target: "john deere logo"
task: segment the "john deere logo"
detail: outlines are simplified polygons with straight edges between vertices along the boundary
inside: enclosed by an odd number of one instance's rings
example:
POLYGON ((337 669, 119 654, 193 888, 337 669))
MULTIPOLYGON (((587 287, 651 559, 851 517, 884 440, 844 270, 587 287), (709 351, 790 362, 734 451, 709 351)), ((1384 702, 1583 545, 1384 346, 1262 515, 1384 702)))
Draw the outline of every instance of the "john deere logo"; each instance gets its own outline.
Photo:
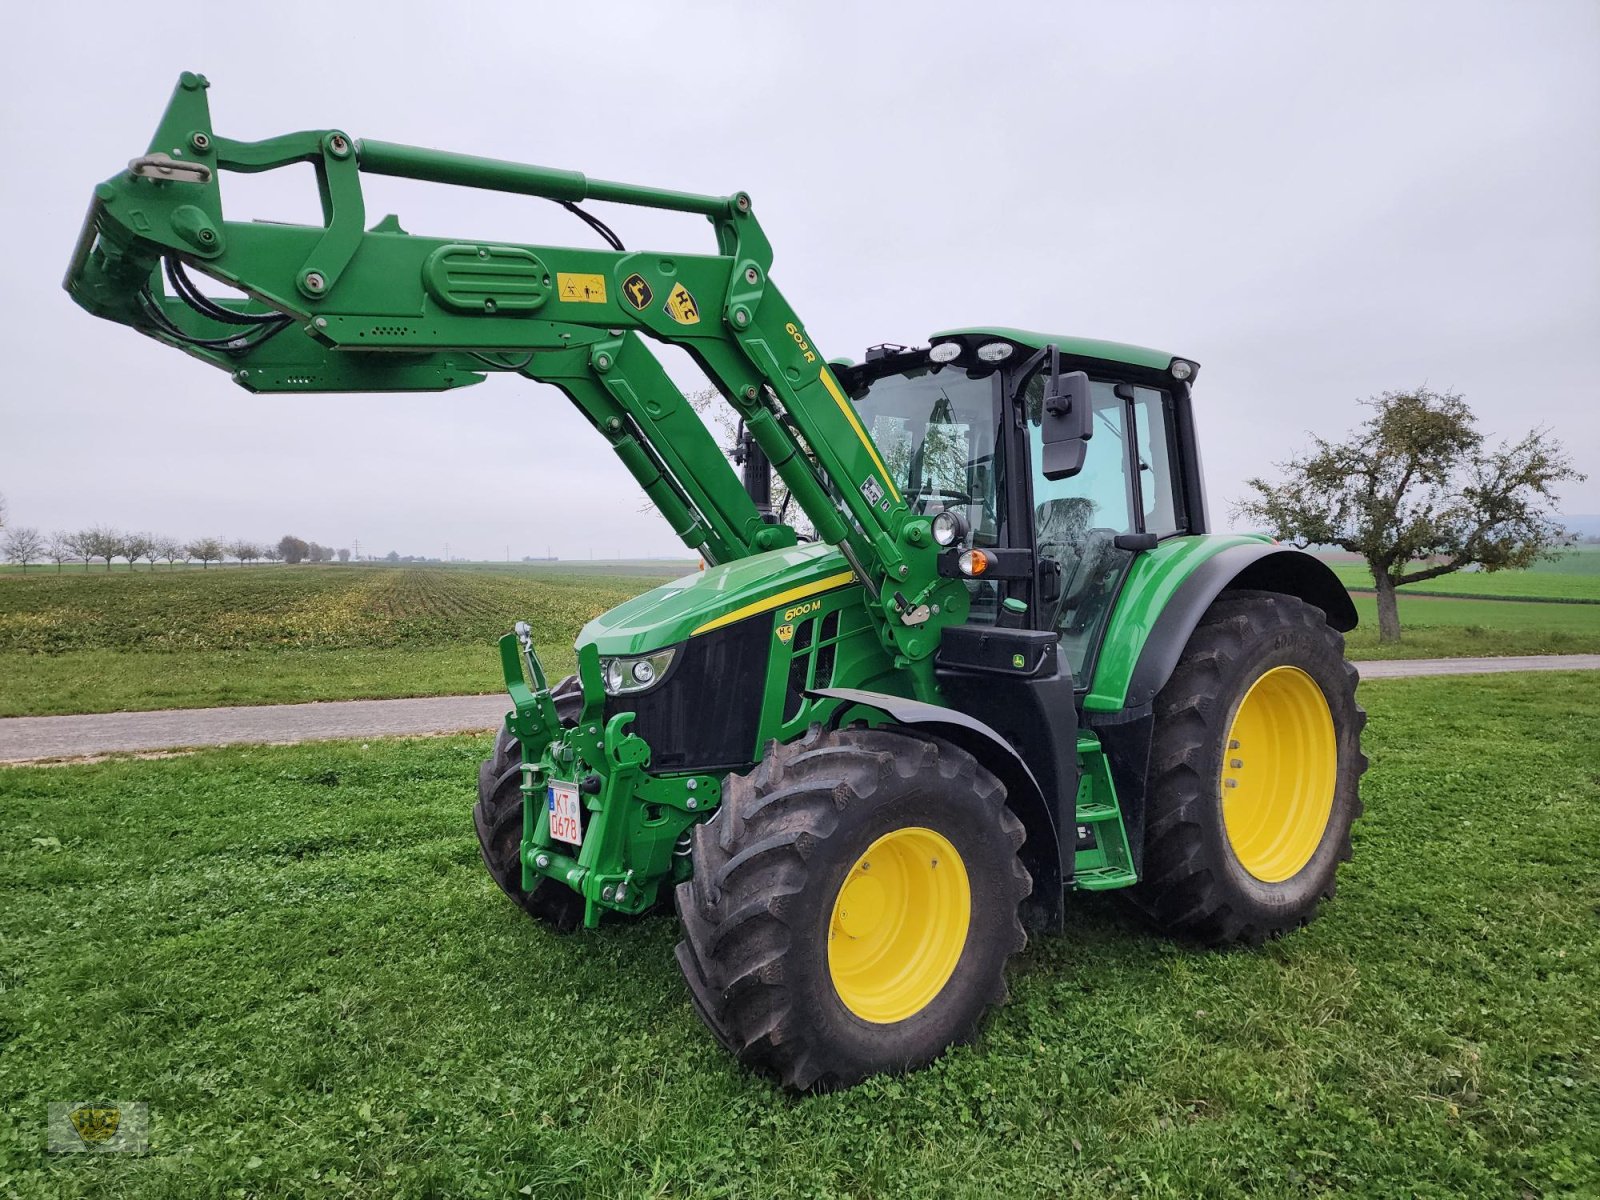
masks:
POLYGON ((794 633, 794 625, 789 623, 779 625, 775 633, 780 642, 786 645, 792 640, 794 633))
POLYGON ((67 1116, 73 1129, 81 1140, 88 1145, 101 1145, 114 1138, 121 1122, 120 1109, 113 1105, 86 1105, 72 1109, 67 1116))
POLYGON ((697 303, 693 297, 681 283, 674 283, 665 303, 664 308, 668 315, 679 324, 690 325, 699 323, 700 319, 697 303))
POLYGON ((641 275, 636 273, 629 276, 623 285, 623 292, 629 303, 636 309, 642 311, 649 304, 653 297, 653 291, 641 275))
POLYGON ((1012 666, 1017 669, 1023 669, 1025 665, 1025 661, 1024 656, 1020 653, 1012 655, 1012 666))

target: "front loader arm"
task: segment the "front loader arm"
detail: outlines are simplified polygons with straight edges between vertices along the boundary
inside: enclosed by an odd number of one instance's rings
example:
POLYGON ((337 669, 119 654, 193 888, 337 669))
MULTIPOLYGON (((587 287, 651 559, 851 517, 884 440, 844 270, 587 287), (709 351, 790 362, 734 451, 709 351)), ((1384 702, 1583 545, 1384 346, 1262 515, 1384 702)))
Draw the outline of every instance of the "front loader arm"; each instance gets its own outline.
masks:
POLYGON ((771 248, 744 193, 720 198, 588 179, 581 174, 352 138, 338 130, 308 131, 247 144, 212 133, 204 77, 185 74, 146 154, 99 187, 65 284, 79 304, 230 371, 250 390, 436 391, 476 383, 490 370, 514 370, 562 389, 603 433, 686 542, 718 561, 792 543, 792 530, 763 523, 707 429, 640 340, 644 336, 683 347, 716 383, 823 539, 843 549, 872 598, 884 642, 928 691, 939 625, 965 611, 965 592, 957 580, 939 579, 926 521, 911 514, 877 448, 787 301, 769 279, 771 248), (591 199, 703 214, 714 226, 718 253, 699 255, 490 243, 411 236, 391 217, 367 229, 360 175, 364 172, 514 192, 569 202, 591 199), (222 212, 220 172, 264 170, 307 161, 316 169, 325 222, 321 227, 227 221, 222 212), (197 270, 244 291, 248 301, 196 303, 183 269, 197 270))

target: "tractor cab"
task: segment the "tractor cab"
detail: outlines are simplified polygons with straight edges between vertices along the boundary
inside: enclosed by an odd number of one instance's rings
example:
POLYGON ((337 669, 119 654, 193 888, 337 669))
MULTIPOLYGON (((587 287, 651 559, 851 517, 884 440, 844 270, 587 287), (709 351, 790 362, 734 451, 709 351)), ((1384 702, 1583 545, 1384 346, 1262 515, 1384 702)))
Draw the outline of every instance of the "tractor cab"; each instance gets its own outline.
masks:
POLYGON ((971 602, 967 624, 1055 632, 1064 668, 1085 688, 1117 594, 1135 556, 1169 538, 1205 531, 1205 509, 1193 439, 1188 384, 1198 369, 1190 361, 1139 347, 999 329, 975 329, 937 334, 930 347, 919 350, 876 348, 862 364, 836 370, 908 503, 923 516, 951 513, 939 526, 961 530, 952 564, 966 579, 971 602), (1082 373, 1088 408, 1078 469, 1052 479, 1046 470, 1050 386, 1068 373, 1082 373))

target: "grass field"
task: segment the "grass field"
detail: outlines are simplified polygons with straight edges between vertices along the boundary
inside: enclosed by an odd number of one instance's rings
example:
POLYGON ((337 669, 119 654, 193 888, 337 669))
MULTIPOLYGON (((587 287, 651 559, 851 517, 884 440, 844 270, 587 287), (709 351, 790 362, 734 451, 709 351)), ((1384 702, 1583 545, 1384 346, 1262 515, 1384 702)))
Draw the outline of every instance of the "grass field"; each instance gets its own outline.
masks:
MULTIPOLYGON (((558 563, 521 566, 378 567, 366 566, 227 567, 30 573, 0 577, 0 716, 489 692, 502 687, 494 641, 518 618, 531 618, 541 655, 552 674, 574 669, 572 643, 583 622, 634 594, 685 573, 693 564, 659 563, 558 563)), ((1600 605, 1480 601, 1403 595, 1399 603, 1406 636, 1398 647, 1378 646, 1373 598, 1356 595, 1363 625, 1348 639, 1352 658, 1600 652, 1600 605)))
POLYGON ((1260 951, 1209 952, 1163 941, 1108 897, 1075 900, 1066 935, 1034 941, 1012 972, 1013 1003, 994 1015, 982 1039, 917 1075, 798 1101, 739 1071, 692 1016, 671 953, 675 923, 665 917, 560 939, 521 917, 482 873, 468 815, 481 740, 464 738, 208 752, 181 759, 0 771, 0 1194, 28 1197, 359 1196, 654 1196, 1535 1197, 1600 1196, 1600 722, 1590 675, 1368 684, 1366 811, 1337 898, 1312 927, 1260 951), (96 1097, 149 1101, 154 1134, 149 1156, 51 1157, 41 1152, 46 1101, 96 1097))
MULTIPOLYGON (((1510 599, 1600 603, 1600 547, 1585 546, 1563 550, 1552 560, 1538 563, 1525 570, 1490 572, 1459 572, 1404 587, 1401 596, 1465 596, 1510 599)), ((1373 586, 1372 575, 1365 565, 1358 563, 1329 563, 1348 588, 1370 590, 1373 586)))
POLYGON ((1375 597, 1358 593, 1352 595, 1360 620, 1357 629, 1347 636, 1347 653, 1351 659, 1428 658, 1600 652, 1600 605, 1523 602, 1442 598, 1400 595, 1398 603, 1403 635, 1399 644, 1381 645, 1378 641, 1375 597))

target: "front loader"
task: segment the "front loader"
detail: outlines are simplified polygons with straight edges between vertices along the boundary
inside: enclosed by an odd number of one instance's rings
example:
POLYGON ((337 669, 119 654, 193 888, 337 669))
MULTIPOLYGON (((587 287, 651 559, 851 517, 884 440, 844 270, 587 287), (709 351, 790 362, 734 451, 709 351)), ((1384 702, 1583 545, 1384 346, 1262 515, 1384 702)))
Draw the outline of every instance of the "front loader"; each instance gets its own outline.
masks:
POLYGON ((203 76, 184 74, 148 150, 97 188, 65 285, 80 306, 228 371, 250 393, 447 390, 505 372, 552 385, 577 405, 705 568, 598 616, 578 636, 576 677, 547 682, 524 622, 499 643, 512 706, 480 779, 474 820, 491 877, 520 906, 550 928, 569 931, 674 903, 684 932, 676 953, 695 1009, 724 1048, 795 1090, 844 1086, 878 1072, 914 1069, 974 1034, 988 1009, 1006 998, 1005 968, 1031 932, 1060 929, 1073 893, 1119 889, 1162 930, 1211 943, 1259 942, 1308 922, 1333 889, 1359 807, 1361 713, 1341 634, 1357 623, 1348 594, 1319 560, 1259 537, 1210 533, 1196 447, 1193 360, 1137 346, 982 325, 933 334, 923 347, 874 346, 859 363, 825 358, 769 274, 773 254, 747 194, 701 195, 590 179, 576 173, 312 131, 244 143, 213 132, 203 76), (410 235, 393 215, 368 223, 361 178, 378 174, 515 193, 563 204, 606 242, 596 250, 410 235), (300 163, 315 168, 325 217, 321 226, 236 222, 223 217, 222 176, 300 163), (702 214, 713 228, 714 252, 630 251, 584 200, 702 214), (648 348, 650 340, 684 348, 740 420, 743 478, 648 348), (810 526, 804 537, 772 507, 771 471, 810 526), (198 273, 245 294, 219 301, 194 283, 198 273))

